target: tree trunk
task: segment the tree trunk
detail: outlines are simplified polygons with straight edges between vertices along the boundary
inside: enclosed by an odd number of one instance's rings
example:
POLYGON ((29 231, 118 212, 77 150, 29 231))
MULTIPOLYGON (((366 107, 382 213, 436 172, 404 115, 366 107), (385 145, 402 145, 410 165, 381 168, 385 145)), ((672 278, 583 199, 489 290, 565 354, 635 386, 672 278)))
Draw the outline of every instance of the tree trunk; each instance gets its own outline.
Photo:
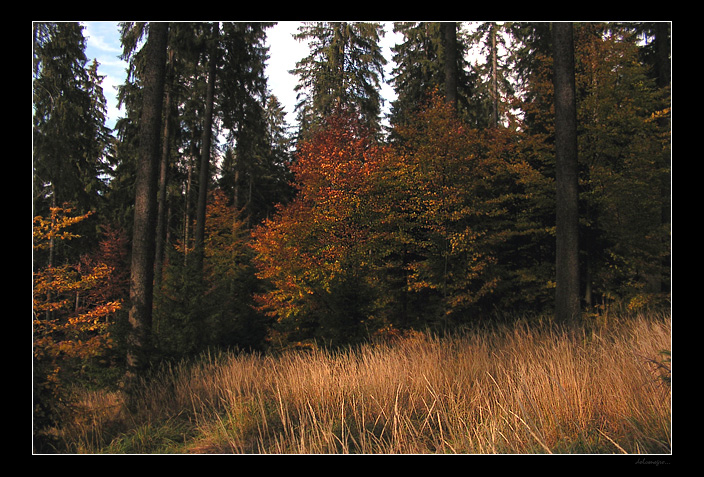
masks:
POLYGON ((199 191, 196 215, 196 225, 194 251, 196 263, 196 273, 201 274, 203 266, 204 250, 204 240, 208 184, 210 177, 209 171, 212 134, 214 95, 216 77, 217 59, 216 55, 217 51, 218 25, 216 21, 213 25, 212 43, 209 61, 208 83, 205 110, 204 125, 201 148, 201 158, 199 178, 199 191))
POLYGON ((491 79, 492 83, 491 87, 492 95, 492 127, 498 127, 499 120, 498 105, 499 100, 498 85, 498 74, 497 47, 496 43, 497 31, 496 23, 492 23, 490 32, 491 38, 491 56, 492 66, 491 79))
POLYGON ((445 95, 447 104, 457 105, 458 85, 457 56, 457 26, 455 22, 448 22, 442 24, 444 35, 444 47, 445 51, 444 60, 445 82, 445 95))
POLYGON ((173 49, 169 53, 169 62, 166 80, 165 80, 164 121, 162 149, 159 178, 158 205, 158 212, 156 238, 155 273, 154 283, 157 290, 160 288, 165 250, 167 218, 166 213, 167 209, 166 198, 168 163, 170 147, 171 125, 171 106, 173 91, 173 49))
POLYGON ((135 187, 136 191, 131 266, 129 324, 126 385, 130 389, 136 378, 147 366, 150 352, 153 290, 157 201, 157 181, 164 84, 168 23, 156 22, 149 24, 149 35, 145 45, 146 63, 144 75, 143 103, 140 121, 139 142, 139 154, 135 187))
POLYGON ((189 249, 191 237, 191 197, 193 169, 193 165, 196 155, 196 148, 193 141, 191 142, 190 153, 187 160, 187 175, 185 185, 184 203, 183 226, 184 262, 185 267, 188 263, 189 249))
POLYGON ((580 321, 580 307, 578 229, 578 185, 577 140, 573 34, 573 25, 569 23, 553 23, 553 42, 555 105, 556 194, 556 318, 558 322, 574 325, 580 321))

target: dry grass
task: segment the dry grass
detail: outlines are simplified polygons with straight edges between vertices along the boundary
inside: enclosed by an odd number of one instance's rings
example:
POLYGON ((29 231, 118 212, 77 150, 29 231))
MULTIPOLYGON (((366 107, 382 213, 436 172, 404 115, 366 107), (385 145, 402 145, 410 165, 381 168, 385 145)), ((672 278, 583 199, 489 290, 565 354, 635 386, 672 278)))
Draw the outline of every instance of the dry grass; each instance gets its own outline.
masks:
MULTIPOLYGON (((278 356, 231 355, 208 356, 196 364, 165 367, 139 397, 139 412, 91 420, 90 431, 73 432, 72 448, 77 452, 307 453, 419 454, 424 453, 666 453, 671 453, 670 386, 663 376, 670 366, 662 360, 662 350, 670 351, 670 319, 638 318, 594 333, 574 335, 523 326, 471 332, 444 339, 415 334, 393 343, 368 345, 343 352, 310 351, 285 353, 278 356), (120 421, 123 431, 116 438, 105 423, 120 421), (111 439, 110 445, 97 444, 111 439)), ((116 403, 110 401, 107 409, 115 409, 116 403)))

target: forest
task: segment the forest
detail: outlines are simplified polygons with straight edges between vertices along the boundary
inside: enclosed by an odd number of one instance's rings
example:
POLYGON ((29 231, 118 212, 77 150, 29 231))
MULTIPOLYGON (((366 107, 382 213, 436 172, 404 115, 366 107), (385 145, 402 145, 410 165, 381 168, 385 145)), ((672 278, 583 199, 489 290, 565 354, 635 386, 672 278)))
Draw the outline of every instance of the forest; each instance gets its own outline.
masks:
POLYGON ((383 24, 370 22, 302 22, 295 37, 309 42, 309 54, 296 62, 296 122, 290 125, 266 78, 267 32, 274 23, 220 22, 121 22, 122 59, 128 63, 127 80, 117 89, 123 116, 109 129, 99 63, 86 57, 86 39, 80 22, 34 23, 33 28, 33 248, 33 424, 36 450, 51 447, 50 429, 60 421, 74 386, 119 388, 130 395, 154 368, 208 352, 271 353, 335 350, 424 333, 447 334, 480 326, 546 322, 571 329, 590 327, 611 312, 669 311, 671 290, 671 24, 667 22, 553 23, 528 22, 393 22, 403 41, 393 46, 392 77, 384 77, 383 24), (385 111, 380 90, 387 81, 397 95, 385 111))

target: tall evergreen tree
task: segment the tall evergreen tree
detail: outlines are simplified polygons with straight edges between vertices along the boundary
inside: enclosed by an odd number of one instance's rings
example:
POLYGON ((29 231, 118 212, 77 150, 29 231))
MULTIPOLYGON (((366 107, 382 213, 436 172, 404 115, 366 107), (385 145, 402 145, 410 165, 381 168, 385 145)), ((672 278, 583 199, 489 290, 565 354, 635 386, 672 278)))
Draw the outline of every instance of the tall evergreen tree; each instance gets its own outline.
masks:
POLYGON ((260 183, 260 169, 267 161, 266 157, 270 146, 267 141, 266 108, 267 95, 265 71, 268 49, 265 43, 266 31, 272 24, 268 23, 256 22, 252 23, 223 23, 222 47, 223 51, 223 69, 221 73, 221 93, 219 97, 220 112, 223 127, 228 131, 227 138, 228 161, 222 171, 226 177, 220 177, 220 183, 224 190, 230 191, 230 199, 238 209, 245 208, 250 218, 259 215, 258 207, 253 204, 252 197, 257 196, 260 183))
POLYGON ((162 144, 159 171, 158 188, 158 200, 155 259, 155 289, 159 289, 162 277, 166 243, 168 219, 167 191, 169 171, 171 164, 170 157, 173 132, 175 95, 174 86, 174 49, 170 48, 167 55, 168 57, 165 76, 165 94, 163 108, 164 112, 162 144))
POLYGON ((657 79, 651 76, 651 58, 643 54, 654 45, 642 42, 643 37, 633 25, 602 23, 584 23, 575 27, 578 105, 581 222, 582 277, 586 304, 594 304, 608 297, 630 300, 641 300, 646 294, 659 292, 669 270, 661 260, 669 255, 669 220, 663 210, 669 209, 669 179, 669 129, 665 124, 669 117, 669 102, 666 90, 658 88, 657 79))
POLYGON ((458 44, 457 39, 457 24, 454 22, 446 22, 442 24, 444 47, 444 61, 445 83, 445 99, 447 103, 457 106, 458 84, 459 77, 457 55, 458 44))
POLYGON ((512 74, 511 67, 512 44, 506 41, 512 27, 511 23, 483 22, 478 24, 470 36, 470 42, 479 48, 485 60, 477 63, 475 67, 482 80, 477 93, 481 101, 474 103, 482 106, 479 110, 487 110, 490 119, 488 123, 491 126, 497 126, 505 117, 507 106, 503 100, 515 94, 515 79, 512 74), (507 51, 502 56, 502 49, 507 51))
POLYGON ((382 101, 380 94, 380 82, 383 78, 383 67, 386 62, 379 45, 379 40, 383 33, 383 27, 378 23, 319 22, 305 24, 294 37, 299 40, 308 40, 310 44, 310 54, 299 62, 293 72, 299 76, 299 82, 295 89, 298 93, 299 102, 296 107, 299 113, 299 124, 303 135, 322 118, 328 116, 340 107, 356 110, 370 127, 378 131, 382 101))
POLYGON ((393 76, 392 82, 398 98, 392 103, 391 116, 391 124, 401 124, 417 110, 420 104, 424 104, 436 89, 456 104, 458 114, 464 119, 475 125, 481 125, 487 121, 480 119, 483 115, 478 108, 476 90, 477 75, 470 68, 466 59, 468 48, 468 39, 461 28, 461 24, 428 22, 396 22, 394 26, 394 31, 403 35, 403 42, 393 47, 395 67, 392 72, 393 76))
POLYGON ((441 47, 441 41, 439 31, 439 24, 428 22, 413 23, 409 22, 396 22, 394 26, 394 31, 403 35, 404 41, 393 48, 395 67, 392 72, 394 76, 392 81, 397 95, 397 100, 392 103, 392 123, 400 123, 403 117, 412 113, 420 101, 431 92, 433 88, 439 88, 443 83, 444 78, 440 63, 441 47))
MULTIPOLYGON (((170 39, 175 65, 174 91, 177 95, 178 122, 174 130, 174 150, 170 207, 181 226, 170 228, 171 260, 165 260, 163 287, 158 295, 155 310, 155 331, 160 352, 175 355, 197 351, 206 345, 221 344, 235 336, 225 339, 220 335, 214 343, 218 327, 234 325, 220 322, 226 316, 238 320, 244 319, 242 314, 233 313, 230 300, 218 302, 213 296, 208 268, 212 264, 208 257, 209 231, 215 230, 210 224, 209 209, 216 193, 219 201, 226 196, 228 208, 236 204, 237 217, 247 225, 255 222, 265 215, 267 206, 273 210, 275 191, 267 191, 269 166, 272 161, 267 122, 265 65, 268 51, 265 42, 265 31, 270 23, 220 22, 217 26, 210 23, 184 23, 174 25, 170 39), (211 144, 207 146, 207 135, 212 135, 211 144), (213 36, 213 27, 219 31, 213 36)), ((240 308, 246 309, 246 292, 252 283, 246 279, 237 285, 240 308)))
POLYGON ((577 116, 576 111, 573 27, 571 23, 554 23, 553 28, 554 68, 556 184, 556 235, 557 239, 556 256, 556 318, 560 323, 575 324, 580 318, 579 251, 579 206, 577 147, 577 116))
POLYGON ((669 289, 669 268, 670 254, 669 233, 664 232, 671 226, 671 203, 670 199, 671 191, 670 181, 671 157, 671 150, 669 146, 669 140, 671 129, 669 110, 671 106, 671 22, 649 22, 642 24, 636 24, 635 31, 642 34, 645 39, 645 46, 641 48, 645 64, 651 67, 651 75, 655 80, 663 99, 663 113, 658 117, 659 135, 669 138, 658 161, 658 166, 663 172, 659 186, 661 198, 661 226, 664 230, 662 242, 664 246, 668 251, 663 253, 660 282, 652 285, 664 292, 669 289))
POLYGON ((285 113, 277 98, 270 95, 262 114, 256 116, 257 122, 250 120, 243 124, 239 135, 239 139, 234 146, 226 149, 220 169, 218 187, 226 192, 237 209, 245 213, 251 224, 255 224, 275 211, 276 204, 286 202, 291 194, 290 179, 288 169, 292 154, 292 139, 285 120, 285 113))
POLYGON ((211 31, 208 37, 209 43, 207 88, 206 92, 201 145, 201 155, 199 173, 199 189, 196 216, 195 245, 195 268, 198 275, 202 274, 205 232, 206 208, 210 178, 211 146, 213 135, 213 122, 215 95, 215 88, 218 65, 219 45, 219 24, 215 21, 211 26, 211 31))
POLYGON ((168 32, 168 23, 157 22, 149 24, 149 32, 145 47, 145 60, 143 105, 140 119, 139 156, 135 187, 136 191, 132 249, 129 321, 130 326, 128 344, 127 362, 128 368, 127 376, 128 388, 148 364, 150 348, 153 294, 154 261, 157 205, 157 190, 164 81, 168 32))
POLYGON ((103 78, 98 73, 98 63, 94 61, 88 67, 85 52, 85 40, 82 26, 76 22, 33 23, 33 138, 34 204, 37 213, 46 213, 49 206, 71 202, 83 211, 95 210, 105 185, 101 178, 108 172, 106 159, 111 143, 110 131, 105 125, 106 104, 101 85, 103 78))

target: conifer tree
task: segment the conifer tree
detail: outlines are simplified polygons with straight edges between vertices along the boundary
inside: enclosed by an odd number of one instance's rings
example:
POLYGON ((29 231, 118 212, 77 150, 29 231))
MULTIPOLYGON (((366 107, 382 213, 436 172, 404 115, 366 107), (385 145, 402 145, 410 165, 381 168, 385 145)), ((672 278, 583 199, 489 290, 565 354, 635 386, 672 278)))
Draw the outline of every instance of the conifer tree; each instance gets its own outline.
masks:
POLYGON ((380 83, 383 78, 383 67, 386 63, 378 42, 383 33, 383 27, 378 23, 319 22, 305 24, 294 37, 299 40, 310 40, 310 54, 299 62, 293 72, 300 77, 296 90, 298 94, 299 102, 296 107, 299 113, 299 124, 303 136, 321 119, 342 108, 352 108, 357 109, 367 124, 375 130, 379 130, 379 115, 381 110, 380 83))
POLYGON ((577 323, 580 318, 579 249, 579 206, 577 144, 577 118, 576 107, 573 27, 571 23, 554 23, 553 26, 555 113, 556 197, 556 319, 560 322, 572 325, 577 323))
POLYGON ((154 264, 157 202, 157 177, 159 162, 160 140, 168 23, 157 22, 149 24, 149 34, 145 47, 145 60, 143 106, 140 120, 139 157, 135 188, 136 192, 132 249, 129 322, 130 326, 127 359, 127 383, 129 388, 135 379, 146 367, 149 361, 152 313, 154 264))
POLYGON ((445 90, 445 99, 448 104, 452 104, 456 109, 457 105, 458 83, 459 76, 458 72, 457 49, 458 44, 457 39, 457 24, 454 22, 442 22, 444 54, 445 90))
POLYGON ((101 179, 107 169, 106 157, 111 143, 110 132, 105 125, 106 104, 101 85, 103 78, 99 74, 97 61, 87 66, 83 28, 78 22, 33 23, 33 157, 35 206, 38 212, 47 213, 49 206, 60 206, 65 202, 70 202, 86 211, 96 208, 105 186, 101 179))
POLYGON ((251 220, 256 220, 261 216, 263 173, 269 160, 270 143, 268 141, 266 111, 268 98, 265 71, 268 49, 265 43, 266 30, 273 24, 258 22, 250 23, 224 23, 221 44, 223 52, 223 67, 221 73, 221 91, 219 97, 220 113, 223 128, 228 131, 226 149, 227 155, 219 182, 221 188, 230 194, 230 199, 238 209, 244 209, 251 220))
POLYGON ((219 24, 214 21, 206 41, 208 45, 208 63, 207 84, 202 131, 199 174, 199 186, 196 216, 195 245, 195 274, 202 275, 205 233, 206 208, 210 178, 211 146, 213 135, 213 119, 215 103, 215 88, 218 68, 219 42, 219 24))
POLYGON ((476 89, 477 75, 471 70, 467 61, 468 41, 461 24, 454 23, 420 22, 395 22, 393 30, 403 35, 403 42, 393 47, 395 67, 392 72, 394 76, 392 82, 398 98, 392 103, 391 116, 392 124, 401 124, 414 113, 437 90, 452 102, 456 103, 457 112, 465 121, 481 126, 483 113, 477 106, 476 89))
POLYGON ((507 106, 504 102, 505 98, 515 95, 515 80, 512 76, 510 60, 513 53, 510 42, 506 41, 512 27, 510 23, 484 22, 478 24, 470 36, 470 42, 479 48, 485 59, 478 62, 473 66, 482 79, 477 92, 478 100, 474 103, 478 106, 480 111, 486 111, 488 115, 488 125, 495 127, 505 118, 507 106), (502 56, 502 49, 508 50, 502 56))

